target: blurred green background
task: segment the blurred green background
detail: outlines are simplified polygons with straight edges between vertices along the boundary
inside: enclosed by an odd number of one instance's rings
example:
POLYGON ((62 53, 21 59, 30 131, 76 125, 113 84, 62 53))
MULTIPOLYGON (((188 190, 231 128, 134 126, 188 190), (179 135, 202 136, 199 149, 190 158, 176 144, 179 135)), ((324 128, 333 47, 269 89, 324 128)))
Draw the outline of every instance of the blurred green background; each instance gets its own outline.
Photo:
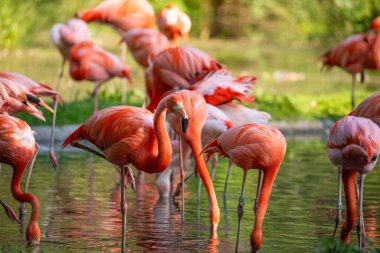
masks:
MULTIPOLYGON (((350 112, 350 98, 351 76, 337 67, 329 72, 320 72, 321 64, 318 60, 319 56, 349 35, 360 32, 366 32, 372 19, 380 13, 380 1, 372 0, 254 0, 248 1, 240 0, 195 0, 167 1, 155 0, 150 2, 157 13, 170 2, 174 2, 191 17, 192 23, 191 37, 189 41, 180 40, 179 45, 188 45, 201 49, 222 63, 236 76, 249 74, 257 76, 258 80, 255 92, 257 108, 269 112, 274 120, 317 120, 327 118, 336 119, 350 112)), ((61 57, 50 40, 49 32, 53 24, 65 22, 79 10, 96 6, 101 0, 78 1, 74 0, 36 0, 32 1, 12 0, 2 0, 0 11, 0 70, 17 72, 54 87, 61 61, 61 57)), ((65 78, 60 90, 66 105, 58 112, 58 124, 75 123, 82 123, 92 113, 92 100, 88 97, 94 85, 89 82, 71 82, 66 68, 65 78)), ((120 56, 120 38, 117 32, 109 26, 96 23, 90 23, 92 37, 96 44, 120 56)), ((144 99, 144 78, 143 71, 127 53, 127 64, 132 67, 133 88, 129 90, 127 105, 141 105, 144 99)), ((100 108, 120 104, 120 94, 121 80, 113 79, 101 88, 100 108)), ((367 73, 366 85, 357 85, 357 102, 378 91, 380 78, 377 71, 371 71, 367 73)), ((31 124, 45 124, 29 116, 21 115, 31 124)), ((50 122, 50 114, 46 120, 50 122)))

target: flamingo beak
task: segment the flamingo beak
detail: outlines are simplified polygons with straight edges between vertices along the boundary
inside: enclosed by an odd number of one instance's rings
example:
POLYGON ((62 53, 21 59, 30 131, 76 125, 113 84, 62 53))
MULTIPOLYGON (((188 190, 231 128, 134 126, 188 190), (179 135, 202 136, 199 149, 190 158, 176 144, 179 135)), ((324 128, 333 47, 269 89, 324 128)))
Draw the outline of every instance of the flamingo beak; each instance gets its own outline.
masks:
POLYGON ((185 134, 187 130, 188 126, 188 117, 183 107, 183 105, 184 104, 180 103, 175 106, 174 105, 174 110, 177 114, 181 120, 182 128, 182 132, 185 134))
POLYGON ((186 133, 188 126, 188 118, 183 118, 182 121, 182 130, 184 134, 186 133))

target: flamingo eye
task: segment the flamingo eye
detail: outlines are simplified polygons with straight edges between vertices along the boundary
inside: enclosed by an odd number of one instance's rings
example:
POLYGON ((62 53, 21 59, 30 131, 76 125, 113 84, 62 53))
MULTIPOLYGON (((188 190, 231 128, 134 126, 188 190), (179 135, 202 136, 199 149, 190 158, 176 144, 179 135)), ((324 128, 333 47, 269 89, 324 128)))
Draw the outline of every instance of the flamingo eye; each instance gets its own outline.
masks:
POLYGON ((373 154, 372 159, 372 161, 375 161, 377 158, 377 154, 373 154))

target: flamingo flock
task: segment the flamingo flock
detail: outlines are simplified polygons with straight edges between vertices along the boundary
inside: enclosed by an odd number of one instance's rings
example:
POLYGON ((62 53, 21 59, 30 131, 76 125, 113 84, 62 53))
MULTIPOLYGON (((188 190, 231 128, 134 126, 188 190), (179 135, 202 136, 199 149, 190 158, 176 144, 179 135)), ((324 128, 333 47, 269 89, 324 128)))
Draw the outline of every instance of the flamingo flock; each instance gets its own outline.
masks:
MULTIPOLYGON (((51 138, 50 158, 54 168, 59 168, 54 149, 54 133, 57 104, 62 102, 59 89, 66 62, 69 62, 69 71, 71 78, 78 81, 85 80, 94 82, 94 111, 90 117, 66 138, 61 148, 65 148, 69 145, 89 152, 106 160, 120 172, 121 252, 126 252, 126 216, 128 207, 125 198, 125 190, 127 183, 136 188, 132 166, 141 173, 157 174, 157 188, 162 198, 170 197, 173 187, 170 177, 175 169, 180 168, 181 182, 182 202, 182 224, 185 220, 184 209, 185 166, 192 158, 195 163, 195 174, 199 176, 208 194, 210 227, 210 237, 215 240, 220 219, 220 210, 212 178, 207 168, 207 163, 213 156, 212 175, 215 171, 218 154, 228 158, 230 162, 225 189, 226 194, 231 166, 235 164, 244 171, 240 196, 237 207, 238 227, 235 252, 239 252, 240 234, 244 209, 245 189, 248 171, 252 169, 259 169, 256 197, 254 208, 255 220, 250 239, 251 250, 259 253, 263 240, 263 222, 275 180, 286 153, 286 140, 279 130, 270 126, 270 114, 245 106, 245 104, 255 105, 253 93, 257 81, 255 76, 247 75, 235 77, 228 71, 227 67, 199 49, 189 46, 175 46, 181 37, 188 39, 191 26, 191 19, 174 4, 168 4, 157 16, 158 31, 156 28, 156 14, 147 0, 108 0, 91 9, 78 11, 76 15, 78 19, 70 19, 64 23, 53 25, 51 32, 52 41, 62 55, 62 64, 55 89, 16 73, 0 71, 0 163, 9 164, 13 169, 11 191, 14 198, 23 204, 30 203, 32 210, 26 230, 26 239, 29 246, 38 245, 41 237, 38 221, 40 206, 37 196, 27 193, 28 184, 39 147, 34 138, 33 132, 27 123, 11 115, 21 112, 26 112, 40 119, 45 120, 41 107, 54 114, 51 138), (115 76, 132 82, 133 71, 125 62, 125 49, 120 58, 95 45, 91 38, 87 22, 97 22, 110 25, 120 33, 123 48, 127 46, 134 59, 144 69, 147 106, 139 107, 121 105, 98 110, 98 93, 101 86, 115 76), (21 178, 29 163, 30 167, 24 191, 20 189, 21 178), (54 110, 42 100, 43 96, 52 98, 54 110)), ((332 126, 327 142, 327 156, 338 169, 338 201, 334 237, 342 219, 342 182, 345 193, 347 212, 340 239, 348 244, 358 218, 359 249, 365 248, 365 229, 363 215, 363 188, 365 175, 374 169, 380 152, 380 93, 372 95, 355 108, 354 84, 356 74, 360 73, 364 81, 364 69, 376 69, 380 67, 379 41, 380 17, 371 22, 371 31, 365 34, 353 35, 320 57, 326 67, 340 66, 352 74, 352 112, 332 126), (359 173, 359 188, 356 184, 356 173, 359 173)), ((8 204, 0 200, 6 215, 14 222, 23 223, 26 215, 24 210, 18 216, 8 204)))

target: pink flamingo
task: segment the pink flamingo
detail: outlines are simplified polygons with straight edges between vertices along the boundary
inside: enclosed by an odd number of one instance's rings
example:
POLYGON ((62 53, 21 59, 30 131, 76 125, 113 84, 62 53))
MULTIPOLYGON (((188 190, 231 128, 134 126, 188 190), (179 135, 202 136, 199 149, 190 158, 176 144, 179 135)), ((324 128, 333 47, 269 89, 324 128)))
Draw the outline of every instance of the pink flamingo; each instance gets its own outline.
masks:
POLYGON ((188 15, 181 11, 174 3, 169 3, 164 9, 160 11, 158 18, 158 25, 161 32, 166 35, 170 41, 176 42, 179 37, 182 36, 186 39, 188 39, 191 28, 191 21, 188 15))
POLYGON ((94 112, 98 110, 98 94, 100 86, 111 79, 115 77, 127 78, 131 82, 130 72, 131 70, 129 66, 125 65, 122 61, 112 54, 96 46, 91 42, 88 41, 79 43, 72 47, 70 51, 70 75, 75 80, 88 80, 96 83, 92 96, 94 97, 94 112))
POLYGON ((341 221, 341 212, 342 208, 341 193, 341 182, 343 181, 346 199, 347 213, 347 217, 341 232, 341 240, 348 244, 350 241, 350 235, 355 225, 357 214, 359 217, 358 227, 359 249, 363 248, 365 233, 362 204, 363 200, 363 188, 365 176, 368 172, 372 171, 377 161, 380 150, 380 129, 371 120, 359 117, 350 116, 346 116, 335 123, 331 128, 327 143, 327 153, 330 160, 338 169, 338 200, 336 221, 333 238, 335 238, 337 228, 341 221), (360 174, 359 200, 359 210, 357 210, 356 195, 356 172, 360 174))
POLYGON ((241 126, 232 128, 223 133, 215 140, 209 144, 204 148, 203 152, 207 154, 208 160, 214 153, 218 153, 229 158, 232 162, 240 167, 244 170, 244 176, 242 186, 241 194, 238 207, 238 228, 236 248, 236 252, 238 252, 241 222, 244 210, 244 192, 248 169, 259 169, 259 175, 255 206, 255 214, 256 214, 254 227, 250 237, 251 245, 253 252, 257 252, 261 247, 262 239, 262 225, 269 200, 273 184, 285 154, 286 150, 286 140, 278 129, 260 124, 247 124, 241 126))
MULTIPOLYGON (((38 152, 38 146, 35 141, 31 128, 23 121, 17 118, 4 114, 0 114, 0 159, 0 163, 9 164, 13 169, 13 173, 11 185, 11 191, 14 198, 21 203, 27 202, 31 204, 32 208, 32 212, 26 231, 26 238, 28 242, 28 246, 34 246, 39 244, 40 238, 40 229, 38 223, 40 204, 37 197, 28 193, 22 192, 20 188, 20 183, 24 172, 29 162, 31 163, 28 175, 28 179, 29 179, 36 156, 38 152)), ((7 213, 8 217, 12 220, 18 221, 15 214, 12 209, 11 213, 7 213)))

